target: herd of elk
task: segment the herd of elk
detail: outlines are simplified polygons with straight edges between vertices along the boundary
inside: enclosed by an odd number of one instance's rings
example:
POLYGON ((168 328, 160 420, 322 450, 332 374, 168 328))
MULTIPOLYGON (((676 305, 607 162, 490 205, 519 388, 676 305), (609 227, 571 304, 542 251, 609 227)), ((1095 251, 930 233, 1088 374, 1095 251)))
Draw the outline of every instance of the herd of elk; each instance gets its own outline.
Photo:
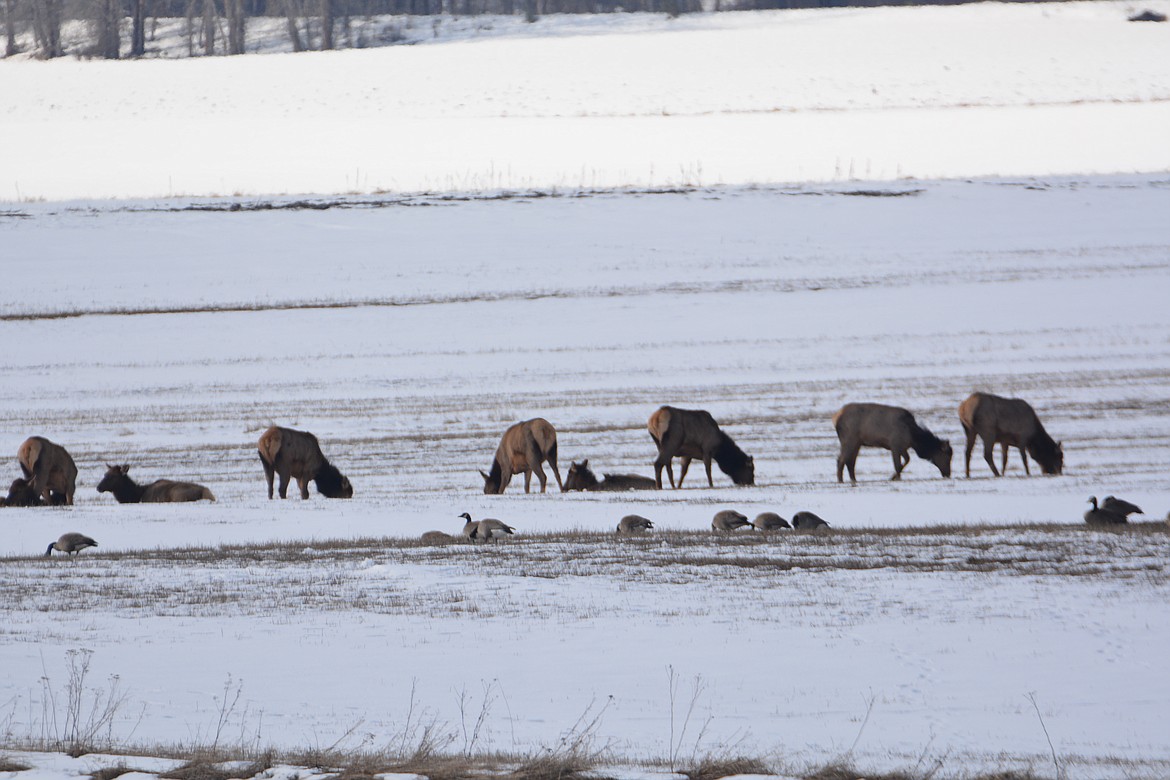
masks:
MULTIPOLYGON (((655 478, 626 474, 607 474, 599 481, 586 460, 572 463, 563 482, 557 464, 557 435, 554 426, 541 417, 510 425, 501 438, 489 472, 482 472, 485 494, 503 494, 515 474, 524 473, 525 493, 530 492, 532 473, 536 473, 543 494, 548 483, 542 464, 548 463, 562 492, 662 489, 662 471, 665 467, 672 488, 681 488, 693 458, 703 460, 709 487, 713 487, 712 460, 738 485, 754 485, 754 458, 745 454, 721 428, 708 411, 663 406, 652 412, 646 425, 658 451, 654 462, 655 478), (681 471, 676 484, 672 464, 675 457, 681 458, 681 471)), ((976 438, 983 439, 984 457, 996 478, 1006 471, 1009 447, 1019 449, 1026 474, 1030 475, 1029 455, 1046 475, 1063 473, 1063 447, 1048 434, 1032 407, 1022 400, 975 392, 960 404, 957 412, 966 437, 965 474, 970 478, 970 461, 976 438), (993 457, 996 443, 1003 447, 1002 466, 998 470, 993 457)), ((836 474, 841 483, 847 468, 851 483, 856 483, 855 464, 862 446, 889 449, 894 464, 893 480, 899 480, 912 452, 934 464, 944 478, 951 475, 952 446, 918 423, 908 409, 875 403, 847 403, 833 415, 832 422, 840 443, 836 474)), ((308 482, 315 482, 318 492, 329 498, 352 498, 352 483, 325 456, 314 434, 273 425, 260 436, 257 446, 271 500, 276 476, 280 475, 279 495, 286 499, 289 482, 296 478, 302 499, 309 498, 308 482)), ((14 480, 0 506, 72 505, 76 488, 77 468, 66 448, 35 435, 19 445, 17 456, 24 477, 14 480)), ((130 465, 108 466, 97 492, 110 492, 119 503, 150 503, 216 500, 210 489, 200 484, 162 479, 141 486, 128 476, 130 465)), ((762 513, 754 522, 739 514, 718 519, 716 525, 721 531, 749 525, 764 531, 791 526, 774 513, 762 513)), ((1126 515, 1110 507, 1098 508, 1094 499, 1093 517, 1101 524, 1126 515)), ((619 528, 622 533, 645 530, 639 519, 619 528)), ((824 522, 814 516, 799 518, 813 527, 824 522)))

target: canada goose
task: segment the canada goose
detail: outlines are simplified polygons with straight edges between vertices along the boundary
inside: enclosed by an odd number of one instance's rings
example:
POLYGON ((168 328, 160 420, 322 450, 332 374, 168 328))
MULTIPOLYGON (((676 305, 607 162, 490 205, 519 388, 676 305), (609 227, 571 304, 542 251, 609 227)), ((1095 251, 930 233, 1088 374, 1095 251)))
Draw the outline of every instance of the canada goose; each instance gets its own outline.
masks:
POLYGON ((1127 518, 1131 514, 1144 514, 1141 508, 1130 502, 1116 498, 1112 496, 1106 496, 1101 503, 1101 508, 1108 511, 1120 514, 1127 518))
POLYGON ((715 513, 711 526, 713 531, 718 532, 730 532, 742 527, 751 526, 747 517, 733 510, 723 510, 715 513))
POLYGON ((1086 523, 1090 525, 1099 526, 1104 526, 1126 524, 1127 520, 1126 516, 1118 512, 1111 511, 1103 507, 1099 508, 1097 500, 1095 496, 1091 496, 1088 502, 1092 505, 1092 509, 1085 512, 1083 516, 1086 523))
POLYGON ((420 538, 421 542, 425 544, 432 545, 448 544, 455 541, 454 537, 442 531, 432 530, 422 534, 420 538))
POLYGON ((74 532, 62 534, 57 541, 49 544, 44 557, 51 557, 52 551, 54 550, 73 555, 88 547, 95 547, 99 545, 95 540, 85 535, 74 532))
POLYGON ((616 533, 619 535, 634 535, 646 532, 653 528, 653 523, 647 518, 631 514, 622 518, 617 526, 616 533))
POLYGON ((468 513, 464 513, 459 516, 466 520, 463 532, 464 537, 477 541, 488 541, 497 533, 512 534, 515 529, 498 520, 489 518, 477 522, 472 520, 468 513))
POLYGON ((828 528, 830 527, 827 522, 812 512, 803 511, 794 514, 792 521, 793 528, 805 530, 809 529, 828 528))
POLYGON ((790 523, 775 512, 764 512, 757 515, 754 521, 751 522, 752 527, 760 531, 768 531, 791 528, 790 523))

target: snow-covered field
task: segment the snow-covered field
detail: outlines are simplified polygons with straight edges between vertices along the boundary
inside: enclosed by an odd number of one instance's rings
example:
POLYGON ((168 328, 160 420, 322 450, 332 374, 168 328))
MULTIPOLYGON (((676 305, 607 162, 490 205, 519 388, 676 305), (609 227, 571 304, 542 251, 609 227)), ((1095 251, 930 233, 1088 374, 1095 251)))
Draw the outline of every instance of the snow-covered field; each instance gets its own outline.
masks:
MULTIPOLYGON (((680 18, 618 14, 584 19, 548 17, 531 26, 504 19, 442 20, 427 44, 318 53, 153 61, 5 61, 0 69, 0 200, 38 199, 519 189, 564 190, 620 186, 706 185, 914 178, 1146 172, 1170 169, 1170 25, 1129 23, 1130 2, 981 4, 936 8, 835 9, 717 14, 680 18)), ((1142 6, 1170 13, 1170 0, 1152 0, 1142 6)))
MULTIPOLYGON (((113 743, 381 747, 429 718, 454 734, 453 750, 535 752, 600 714, 594 738, 615 762, 747 753, 794 770, 837 759, 955 776, 977 767, 1030 767, 1041 774, 1089 778, 1170 776, 1165 648, 1170 637, 1166 512, 1170 507, 1170 160, 1165 155, 1170 62, 1164 26, 1122 24, 1128 5, 1076 4, 742 14, 587 30, 447 42, 377 51, 175 62, 1 62, 2 133, 42 152, 19 156, 0 143, 0 173, 32 199, 0 208, 0 453, 38 433, 69 447, 81 471, 74 508, 0 509, 0 736, 38 740, 59 731, 72 650, 92 650, 87 696, 117 683, 127 698, 110 732, 113 743), (647 416, 661 403, 709 409, 756 463, 756 487, 705 486, 698 468, 681 491, 614 494, 482 495, 480 477, 507 425, 539 414, 558 426, 561 468, 586 457, 598 472, 652 473, 647 416), (426 157, 428 145, 491 123, 520 143, 517 116, 558 128, 508 165, 546 157, 559 172, 580 171, 583 149, 605 161, 597 180, 458 178, 453 145, 422 179, 330 186, 319 156, 290 150, 267 122, 373 133, 397 108, 440 129, 410 149, 330 146, 367 164, 426 157), (740 131, 757 121, 838 121, 866 143, 888 121, 908 150, 933 118, 949 114, 969 134, 997 111, 1085 116, 1048 139, 1048 158, 1025 165, 1016 146, 990 135, 979 149, 933 135, 941 174, 1004 173, 993 179, 858 181, 842 161, 835 175, 789 173, 816 143, 855 159, 849 139, 813 135, 767 145, 740 131), (965 479, 956 405, 974 389, 1028 398, 1065 451, 1064 475, 1024 477, 1017 456, 995 480, 977 452, 965 479), (902 404, 957 448, 952 480, 916 457, 897 484, 886 452, 863 452, 856 487, 836 483, 832 412, 855 399, 902 404), (356 489, 353 500, 267 501, 255 440, 273 422, 313 431, 356 489), (620 161, 691 137, 673 115, 728 123, 717 147, 758 163, 755 177, 675 175, 644 176, 620 161), (654 88, 631 63, 609 90, 569 46, 676 47, 681 35, 720 53, 654 88), (185 478, 211 486, 216 504, 124 506, 94 491, 107 463, 129 463, 138 479, 185 478), (717 509, 820 513, 837 532, 717 542, 703 532, 717 509), (819 103, 812 68, 788 72, 790 105, 743 76, 768 32, 836 71, 819 103), (462 512, 507 520, 518 536, 495 546, 401 544, 432 528, 458 532, 462 512), (1146 509, 1145 526, 1118 535, 1083 528, 1086 497, 1121 495, 1146 509), (432 91, 386 77, 394 102, 371 100, 364 81, 395 57, 415 58, 432 91), (521 89, 519 63, 543 45, 571 88, 559 97, 542 69, 521 89), (230 165, 214 131, 233 123, 267 142, 230 165), (75 529, 100 541, 74 561, 38 557, 58 534, 75 529), (653 518, 657 536, 625 543, 600 535, 631 511, 653 518), (594 130, 614 118, 668 131, 654 143, 640 130, 620 149, 594 130), (155 121, 201 133, 207 145, 145 143, 155 121), (157 195, 303 192, 314 196, 184 199, 157 195), (95 127, 119 136, 126 152, 88 148, 95 127), (995 55, 957 33, 998 29, 995 55), (763 184, 646 190, 666 180, 763 184), (1135 114, 1107 145, 1092 140, 1126 110, 1135 114), (907 37, 854 50, 863 30, 907 37), (444 192, 338 196, 339 191, 437 188, 444 192), (1050 47, 1084 25, 1075 53, 1050 47), (483 712, 488 724, 474 739, 462 724, 483 712), (317 113, 316 82, 339 111, 317 113), (962 61, 963 80, 938 75, 962 61)), ((46 780, 86 772, 104 759, 23 754, 46 780)), ((614 61, 597 48, 598 74, 614 61)))

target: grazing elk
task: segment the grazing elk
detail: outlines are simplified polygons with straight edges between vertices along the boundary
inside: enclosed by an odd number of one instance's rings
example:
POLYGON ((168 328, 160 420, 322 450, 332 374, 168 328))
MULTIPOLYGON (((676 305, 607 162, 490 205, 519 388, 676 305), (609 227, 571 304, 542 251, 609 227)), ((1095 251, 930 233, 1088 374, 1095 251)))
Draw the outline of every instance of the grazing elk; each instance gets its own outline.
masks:
POLYGON ((970 478, 970 460, 977 436, 983 440, 985 460, 996 477, 1001 475, 994 463, 994 447, 996 443, 1002 444, 1002 471, 1006 472, 1010 447, 1019 448, 1026 474, 1030 475, 1028 454, 1039 464, 1045 474, 1061 474, 1063 466, 1062 444, 1055 441, 1048 435, 1032 407, 1022 400, 975 392, 959 405, 958 414, 966 437, 965 458, 966 477, 970 478))
POLYGON ((557 464, 557 442, 555 428, 544 418, 536 418, 511 425, 502 436, 489 473, 479 472, 484 479, 484 494, 503 494, 515 474, 524 473, 525 493, 530 492, 531 476, 534 471, 540 483, 540 493, 546 492, 547 478, 541 464, 546 461, 551 466, 559 488, 565 490, 557 464))
POLYGON ((902 408, 873 403, 848 403, 831 418, 841 444, 837 463, 837 480, 843 483, 843 471, 847 466, 852 484, 856 483, 855 472, 856 459, 862 446, 882 447, 891 451, 895 470, 891 480, 900 480, 902 471, 910 461, 909 450, 913 449, 918 456, 935 464, 944 478, 951 475, 952 448, 948 442, 937 437, 924 427, 918 425, 910 412, 902 408))
POLYGON ((77 469, 72 458, 64 448, 40 436, 33 436, 24 441, 18 449, 17 457, 25 479, 31 484, 33 490, 45 504, 57 503, 58 499, 51 495, 51 491, 62 496, 66 505, 72 505, 76 486, 77 469))
POLYGON ((567 472, 562 489, 565 492, 578 490, 585 491, 619 491, 655 488, 655 480, 649 477, 629 474, 603 474, 603 481, 599 481, 594 473, 589 467, 587 459, 580 463, 572 462, 567 472))
POLYGON ((273 498, 274 474, 280 475, 279 494, 282 499, 287 498, 287 489, 291 478, 296 478, 302 499, 309 499, 308 482, 314 481, 319 493, 329 498, 351 498, 354 492, 350 481, 324 457, 316 436, 310 433, 276 426, 272 426, 261 435, 258 444, 259 456, 263 464, 267 482, 269 499, 273 498))
POLYGON ((730 476, 736 485, 754 485, 754 458, 746 455, 719 426, 711 415, 703 410, 687 410, 664 406, 653 412, 648 421, 648 431, 659 449, 655 464, 655 488, 662 489, 661 472, 665 466, 672 489, 676 487, 671 460, 676 456, 681 457, 681 470, 677 486, 681 487, 693 458, 700 458, 705 466, 709 487, 713 487, 711 464, 713 458, 724 473, 730 476))
POLYGON ((215 501, 215 497, 207 487, 194 483, 161 479, 141 486, 128 476, 129 465, 108 465, 108 470, 96 488, 99 493, 110 492, 119 503, 152 503, 185 502, 204 500, 215 501))

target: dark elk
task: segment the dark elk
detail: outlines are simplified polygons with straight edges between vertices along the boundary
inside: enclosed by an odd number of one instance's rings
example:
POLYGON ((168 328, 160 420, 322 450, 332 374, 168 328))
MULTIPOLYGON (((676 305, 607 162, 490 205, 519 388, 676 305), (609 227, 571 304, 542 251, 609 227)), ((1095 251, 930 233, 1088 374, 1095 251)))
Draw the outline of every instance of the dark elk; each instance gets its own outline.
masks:
POLYGON ((891 451, 894 465, 892 480, 900 480, 902 471, 909 462, 911 448, 921 458, 935 464, 944 478, 951 475, 952 448, 948 442, 937 437, 924 427, 918 425, 910 412, 902 408, 873 403, 850 403, 842 407, 832 418, 840 443, 840 451, 837 461, 837 480, 843 483, 843 471, 847 466, 851 482, 855 483, 855 465, 861 446, 881 447, 891 451))
POLYGON ((531 476, 535 472, 540 483, 540 493, 546 492, 547 478, 541 464, 547 461, 552 469, 559 488, 565 490, 557 464, 557 441, 555 428, 544 418, 536 418, 517 423, 508 428, 503 435, 494 457, 489 473, 479 472, 484 479, 484 494, 503 494, 514 475, 524 473, 525 493, 530 492, 531 476))
POLYGON ((1025 401, 976 392, 961 403, 958 409, 959 418, 966 436, 965 459, 966 476, 970 478, 970 461, 977 435, 983 442, 984 458, 995 476, 1001 476, 994 463, 994 445, 1002 444, 1002 471, 1006 472, 1010 446, 1019 449, 1026 474, 1030 475, 1028 454, 1038 463, 1045 474, 1061 474, 1063 466, 1062 445, 1049 436, 1032 407, 1025 401))
POLYGON ((258 443, 259 456, 263 464, 268 487, 268 498, 273 499, 274 474, 280 475, 279 494, 282 499, 286 498, 290 479, 296 478, 302 499, 309 499, 308 482, 315 482, 318 492, 329 498, 351 498, 354 492, 350 481, 324 457, 317 439, 313 434, 277 426, 273 426, 262 434, 258 443))
POLYGON ((565 492, 578 490, 583 491, 623 491, 655 488, 655 480, 649 477, 629 474, 603 474, 603 480, 599 481, 594 473, 589 467, 587 459, 580 463, 572 462, 567 472, 562 488, 565 492))
MULTIPOLYGON (((0 506, 17 507, 33 507, 44 506, 45 502, 32 486, 29 480, 17 477, 11 484, 7 497, 0 499, 0 506)), ((63 505, 65 502, 63 493, 50 492, 50 505, 63 505)))
POLYGON ((24 477, 31 485, 33 490, 45 504, 58 503, 58 499, 51 495, 50 491, 63 497, 65 505, 72 505, 76 486, 77 469, 72 458, 64 448, 42 437, 35 436, 29 438, 20 445, 17 455, 24 477))
POLYGON ((108 470, 96 488, 99 493, 110 492, 119 503, 150 503, 187 502, 203 500, 215 501, 215 497, 209 489, 202 485, 193 483, 160 479, 145 485, 140 485, 128 476, 130 465, 108 465, 108 470))
POLYGON ((754 459, 745 454, 719 426, 711 415, 703 410, 686 410, 663 405, 651 415, 648 422, 648 431, 659 449, 655 463, 655 487, 662 489, 661 471, 665 466, 672 488, 676 487, 671 460, 677 456, 681 457, 681 471, 677 485, 680 489, 693 458, 700 458, 705 466, 709 487, 713 487, 711 460, 738 485, 754 485, 754 459))

